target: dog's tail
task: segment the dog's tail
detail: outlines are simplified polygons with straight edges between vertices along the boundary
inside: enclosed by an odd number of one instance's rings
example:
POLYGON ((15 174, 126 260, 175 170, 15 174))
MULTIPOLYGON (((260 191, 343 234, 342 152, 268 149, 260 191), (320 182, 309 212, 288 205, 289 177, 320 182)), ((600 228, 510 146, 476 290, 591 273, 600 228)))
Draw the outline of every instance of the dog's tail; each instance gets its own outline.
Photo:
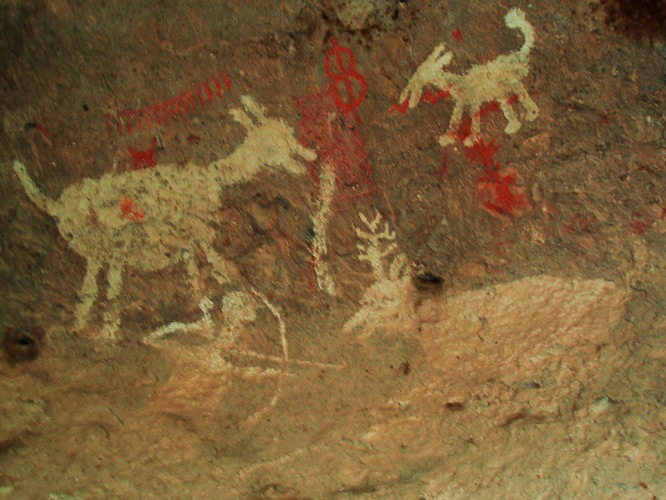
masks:
POLYGON ((518 29, 523 33, 524 39, 524 45, 519 49, 518 53, 521 59, 526 58, 534 44, 535 34, 533 27, 527 20, 523 10, 516 8, 512 8, 505 16, 505 22, 506 26, 512 29, 518 29))
POLYGON ((32 202, 51 216, 56 216, 56 202, 42 193, 28 173, 24 165, 20 161, 16 160, 13 165, 13 168, 20 180, 28 196, 32 202))

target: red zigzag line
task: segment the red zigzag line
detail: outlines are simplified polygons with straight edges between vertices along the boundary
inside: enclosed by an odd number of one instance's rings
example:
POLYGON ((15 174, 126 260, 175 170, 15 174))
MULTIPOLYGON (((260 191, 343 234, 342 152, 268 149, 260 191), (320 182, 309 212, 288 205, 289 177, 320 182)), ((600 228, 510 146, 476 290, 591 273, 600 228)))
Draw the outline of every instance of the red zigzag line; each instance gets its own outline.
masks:
POLYGON ((132 135, 135 129, 141 130, 144 126, 151 129, 153 122, 157 125, 168 124, 169 120, 179 120, 183 115, 196 110, 198 104, 199 108, 203 108, 206 101, 211 103, 214 94, 221 98, 224 87, 227 92, 231 92, 231 83, 229 77, 225 74, 221 73, 210 78, 191 89, 181 93, 175 97, 138 109, 118 109, 115 114, 109 113, 104 113, 108 134, 112 133, 114 127, 122 137, 126 129, 127 134, 132 135))

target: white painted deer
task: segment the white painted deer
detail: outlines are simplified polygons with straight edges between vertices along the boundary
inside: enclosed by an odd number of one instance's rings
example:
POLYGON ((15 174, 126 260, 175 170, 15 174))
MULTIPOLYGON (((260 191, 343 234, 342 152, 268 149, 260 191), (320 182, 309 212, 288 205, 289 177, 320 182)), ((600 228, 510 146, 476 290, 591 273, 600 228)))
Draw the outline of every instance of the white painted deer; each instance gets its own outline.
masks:
POLYGON ((200 295, 200 277, 194 254, 197 248, 201 249, 212 266, 213 275, 219 283, 227 283, 236 273, 233 264, 225 261, 213 248, 215 233, 211 226, 221 205, 221 193, 224 187, 250 180, 262 167, 271 168, 281 167, 294 174, 301 175, 306 172, 305 166, 294 157, 299 156, 308 161, 316 160, 316 154, 297 142, 293 129, 281 120, 267 117, 264 109, 248 96, 240 98, 244 109, 232 109, 229 114, 246 129, 246 139, 230 156, 205 166, 197 166, 189 163, 182 167, 174 164, 118 174, 108 173, 97 179, 86 179, 65 189, 56 201, 43 195, 18 159, 13 166, 29 198, 44 211, 56 219, 58 228, 73 250, 85 258, 87 267, 75 314, 76 328, 82 328, 87 322, 91 308, 98 296, 97 277, 103 266, 108 266, 107 275, 108 287, 106 295, 111 304, 104 316, 103 335, 113 338, 121 320, 116 300, 121 290, 125 266, 145 271, 158 270, 180 262, 184 263, 190 283, 196 294, 200 295), (123 200, 140 211, 141 217, 134 217, 123 211, 123 200))
POLYGON ((453 57, 452 53, 445 50, 445 44, 438 45, 417 69, 400 96, 400 102, 408 102, 408 106, 411 110, 418 104, 425 89, 431 86, 447 91, 455 102, 447 132, 439 138, 440 144, 445 147, 455 142, 456 133, 461 121, 465 107, 469 105, 471 118, 471 135, 465 139, 464 144, 470 146, 480 138, 480 111, 483 104, 497 100, 508 123, 504 132, 512 135, 520 129, 521 123, 511 105, 510 98, 515 94, 526 110, 525 118, 530 122, 539 115, 539 110, 535 102, 529 96, 522 82, 529 72, 529 53, 534 44, 534 30, 521 9, 513 8, 504 16, 506 27, 520 30, 524 37, 524 45, 517 51, 503 55, 487 63, 473 66, 466 74, 458 74, 444 71, 444 67, 450 63, 453 57))

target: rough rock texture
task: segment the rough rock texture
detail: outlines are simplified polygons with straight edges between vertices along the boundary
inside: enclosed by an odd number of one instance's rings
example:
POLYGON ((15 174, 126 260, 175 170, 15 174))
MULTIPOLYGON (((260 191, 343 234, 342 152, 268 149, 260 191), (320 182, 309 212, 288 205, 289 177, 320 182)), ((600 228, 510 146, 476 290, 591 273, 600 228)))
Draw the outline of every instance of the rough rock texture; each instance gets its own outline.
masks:
POLYGON ((291 498, 351 497, 428 498, 658 498, 666 488, 666 314, 666 69, 662 2, 545 0, 498 2, 339 0, 264 2, 80 2, 72 0, 0 1, 0 285, 0 498, 200 497, 291 498))

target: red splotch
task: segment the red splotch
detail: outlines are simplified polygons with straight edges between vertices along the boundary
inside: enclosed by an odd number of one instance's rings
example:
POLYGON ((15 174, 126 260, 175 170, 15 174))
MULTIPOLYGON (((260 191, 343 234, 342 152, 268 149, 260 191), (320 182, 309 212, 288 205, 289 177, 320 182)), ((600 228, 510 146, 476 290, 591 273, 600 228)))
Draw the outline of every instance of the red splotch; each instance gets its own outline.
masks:
POLYGON ((492 214, 518 216, 522 215, 529 210, 530 205, 521 187, 515 185, 518 175, 516 170, 508 168, 501 170, 498 169, 487 172, 476 181, 477 195, 481 202, 484 209, 492 214))
POLYGON ((530 210, 531 206, 524 192, 523 188, 517 185, 518 172, 512 168, 500 169, 500 163, 495 159, 499 149, 492 140, 487 143, 480 140, 465 150, 465 156, 472 163, 481 163, 484 167, 484 175, 478 178, 475 183, 477 197, 480 201, 484 210, 493 215, 507 215, 516 217, 522 215, 530 210))
POLYGON ((186 139, 189 144, 197 144, 200 142, 201 138, 200 136, 193 134, 189 134, 186 139))
POLYGON ((463 40, 463 35, 461 29, 457 29, 453 31, 452 31, 451 35, 454 40, 458 42, 462 42, 463 40))
POLYGON ((134 205, 133 201, 126 196, 120 205, 122 216, 130 220, 135 222, 143 219, 144 217, 143 210, 137 206, 134 205))
POLYGON ((151 146, 148 150, 142 151, 136 151, 130 145, 129 150, 130 154, 133 160, 133 170, 139 170, 145 168, 151 168, 156 166, 157 164, 155 157, 157 142, 154 137, 151 146))
POLYGON ((495 156, 499 150, 499 148, 492 140, 486 144, 483 140, 479 140, 470 147, 465 149, 465 155, 470 162, 479 162, 487 168, 497 168, 500 164, 495 160, 495 156))

